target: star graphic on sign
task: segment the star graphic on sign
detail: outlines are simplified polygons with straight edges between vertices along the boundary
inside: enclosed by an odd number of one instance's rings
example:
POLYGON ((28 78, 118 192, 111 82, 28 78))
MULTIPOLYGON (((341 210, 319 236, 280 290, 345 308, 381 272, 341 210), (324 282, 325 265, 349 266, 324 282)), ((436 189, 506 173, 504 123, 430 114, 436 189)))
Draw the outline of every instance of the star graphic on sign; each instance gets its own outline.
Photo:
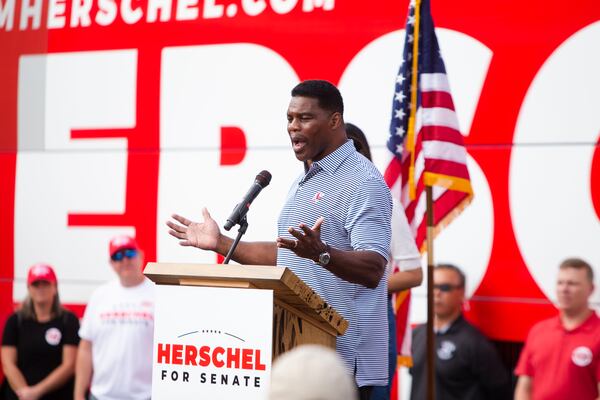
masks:
POLYGON ((397 109, 399 110, 395 110, 395 118, 402 120, 406 114, 403 110, 404 109, 397 109))
POLYGON ((400 101, 398 102, 403 102, 404 98, 406 97, 402 91, 395 93, 395 100, 400 101))
POLYGON ((396 128, 396 135, 402 137, 405 133, 405 131, 403 127, 401 126, 396 128))

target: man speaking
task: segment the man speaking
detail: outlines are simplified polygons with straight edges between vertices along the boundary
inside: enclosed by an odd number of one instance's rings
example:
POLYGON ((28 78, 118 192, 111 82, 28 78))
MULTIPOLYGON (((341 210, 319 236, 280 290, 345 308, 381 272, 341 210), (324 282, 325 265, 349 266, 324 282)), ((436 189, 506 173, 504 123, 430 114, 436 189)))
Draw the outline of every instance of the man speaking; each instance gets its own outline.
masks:
MULTIPOLYGON (((287 266, 349 321, 349 330, 337 340, 337 350, 344 360, 349 372, 353 374, 362 399, 368 399, 373 386, 384 386, 388 383, 387 360, 387 287, 386 266, 389 252, 391 231, 390 224, 392 202, 390 193, 381 175, 372 163, 356 151, 353 142, 346 137, 343 115, 343 100, 337 88, 328 82, 319 80, 309 80, 298 84, 291 92, 292 97, 287 112, 287 129, 296 158, 304 163, 304 170, 291 186, 278 221, 278 237, 273 242, 240 242, 231 259, 243 264, 287 266), (370 309, 378 310, 365 322, 365 318, 359 319, 358 315, 368 302, 370 309), (367 290, 370 295, 357 296, 367 290)), ((203 213, 204 222, 196 223, 178 215, 172 215, 179 224, 169 220, 170 234, 181 240, 180 244, 218 252, 224 256, 233 243, 232 239, 223 235, 205 207, 203 213)))

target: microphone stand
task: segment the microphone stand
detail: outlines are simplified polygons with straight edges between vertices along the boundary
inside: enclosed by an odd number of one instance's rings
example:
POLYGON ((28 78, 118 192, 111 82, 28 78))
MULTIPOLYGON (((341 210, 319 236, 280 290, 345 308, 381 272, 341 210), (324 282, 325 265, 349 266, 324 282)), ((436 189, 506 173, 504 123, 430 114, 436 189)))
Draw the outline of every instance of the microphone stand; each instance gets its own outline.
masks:
POLYGON ((227 254, 224 261, 224 264, 228 264, 242 236, 245 234, 248 227, 247 217, 245 215, 242 220, 240 222, 237 236, 227 254))

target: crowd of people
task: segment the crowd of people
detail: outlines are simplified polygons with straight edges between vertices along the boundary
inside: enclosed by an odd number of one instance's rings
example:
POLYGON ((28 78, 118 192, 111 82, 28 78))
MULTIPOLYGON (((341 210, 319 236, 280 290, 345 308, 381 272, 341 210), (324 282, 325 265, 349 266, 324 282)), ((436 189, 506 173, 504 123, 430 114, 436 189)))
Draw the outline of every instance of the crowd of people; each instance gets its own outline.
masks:
POLYGON ((154 328, 154 285, 143 274, 143 253, 135 239, 128 236, 116 236, 109 243, 109 262, 117 278, 101 286, 94 291, 88 303, 81 323, 73 313, 63 308, 59 300, 57 275, 49 264, 35 264, 29 270, 27 280, 28 295, 19 309, 8 318, 3 331, 1 354, 2 367, 5 377, 0 390, 0 398, 9 400, 128 399, 149 399, 151 395, 153 334, 154 328))
MULTIPOLYGON (((241 242, 231 257, 241 264, 286 265, 349 321, 349 330, 337 340, 336 352, 316 346, 301 346, 279 357, 273 365, 269 399, 347 399, 376 400, 389 399, 391 379, 396 369, 395 320, 390 298, 393 293, 420 285, 423 279, 420 257, 401 206, 394 201, 381 175, 370 160, 371 154, 365 135, 355 126, 344 122, 342 96, 329 81, 304 81, 293 88, 286 118, 293 151, 304 168, 290 188, 278 222, 278 238, 263 242, 241 242)), ((36 264, 30 268, 27 279, 28 294, 18 311, 9 317, 2 336, 1 361, 5 377, 0 390, 0 398, 25 400, 34 399, 147 399, 151 398, 154 315, 154 285, 143 275, 144 253, 134 238, 119 235, 109 242, 109 262, 117 278, 97 288, 90 299, 81 322, 60 304, 57 275, 49 264, 36 264)), ((594 288, 593 268, 584 260, 567 258, 558 268, 557 291, 559 316, 532 327, 514 374, 519 377, 513 394, 509 370, 503 365, 494 345, 462 316, 466 277, 458 266, 440 263, 434 270, 435 387, 437 399, 551 399, 598 399, 600 386, 600 321, 588 302, 594 288)), ((168 223, 170 234, 180 240, 180 244, 226 255, 234 240, 222 234, 218 225, 204 208, 202 223, 175 214, 168 223)), ((426 331, 421 325, 413 330, 413 357, 411 399, 425 399, 427 359, 425 353, 426 331)))

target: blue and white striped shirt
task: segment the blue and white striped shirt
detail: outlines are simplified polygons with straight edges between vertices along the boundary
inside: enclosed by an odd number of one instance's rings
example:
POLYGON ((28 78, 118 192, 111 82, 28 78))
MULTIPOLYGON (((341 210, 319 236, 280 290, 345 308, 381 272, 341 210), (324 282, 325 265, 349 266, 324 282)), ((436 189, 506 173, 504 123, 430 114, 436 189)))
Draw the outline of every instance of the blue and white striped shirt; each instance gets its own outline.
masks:
MULTIPOLYGON (((311 227, 323 215, 324 221, 321 227, 321 239, 334 248, 349 251, 367 250, 376 252, 389 260, 391 231, 390 224, 392 205, 391 194, 380 173, 372 163, 356 151, 352 140, 348 141, 322 160, 313 163, 308 172, 299 176, 292 185, 278 221, 278 233, 281 237, 293 239, 288 231, 289 227, 298 227, 301 222, 311 227)), ((290 250, 278 248, 277 265, 288 267, 330 304, 350 323, 346 333, 337 339, 337 350, 344 360, 349 372, 355 373, 358 386, 388 385, 387 271, 376 289, 369 289, 361 285, 347 282, 308 259, 298 257, 290 250)))

